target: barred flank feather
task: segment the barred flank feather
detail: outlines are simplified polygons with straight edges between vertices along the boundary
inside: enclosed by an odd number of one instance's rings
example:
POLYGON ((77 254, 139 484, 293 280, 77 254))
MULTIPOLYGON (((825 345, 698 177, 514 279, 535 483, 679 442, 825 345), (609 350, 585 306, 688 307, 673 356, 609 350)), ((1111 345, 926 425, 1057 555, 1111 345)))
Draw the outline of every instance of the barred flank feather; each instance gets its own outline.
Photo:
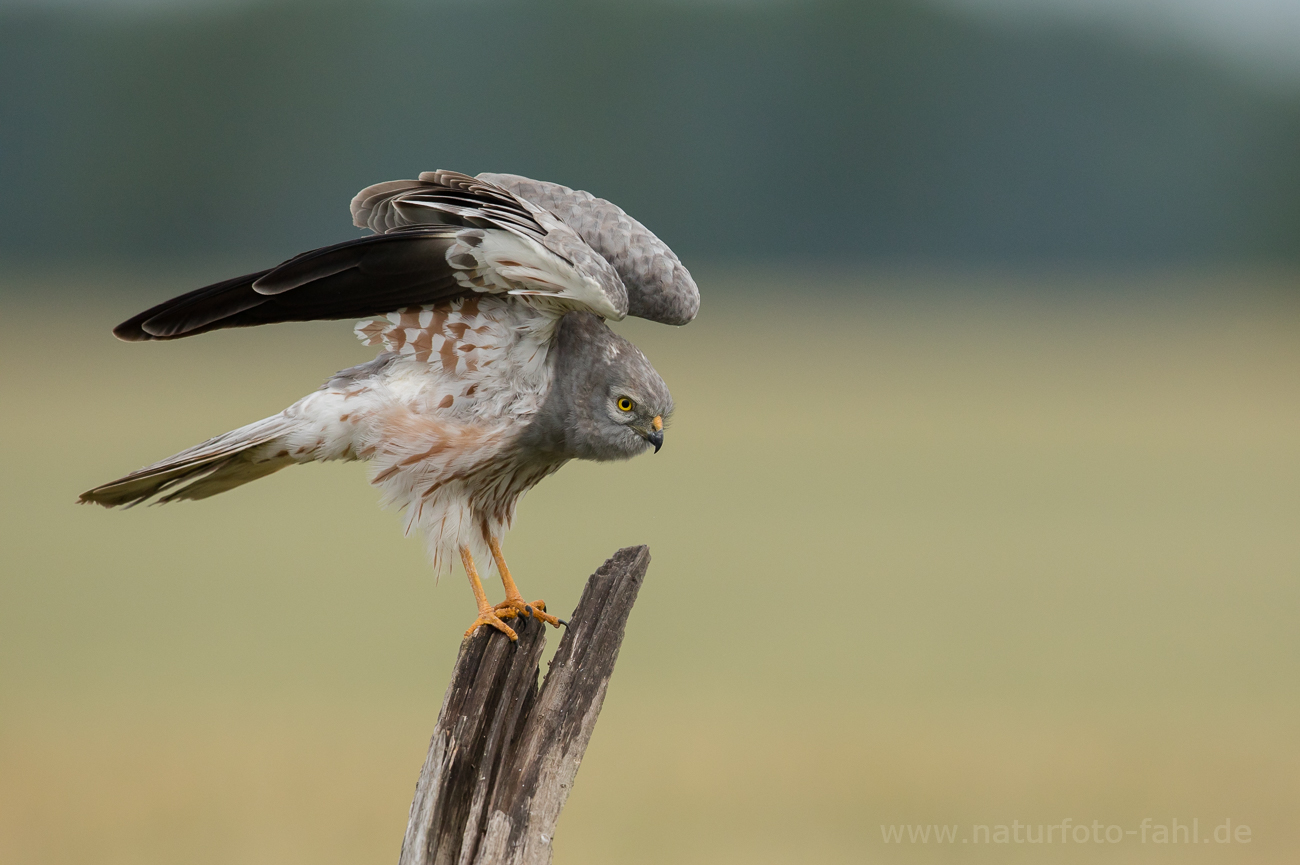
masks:
POLYGON ((264 447, 290 431, 291 422, 281 413, 214 438, 116 480, 83 493, 79 499, 80 503, 94 503, 109 507, 124 505, 130 507, 159 495, 158 504, 181 499, 199 499, 208 497, 265 476, 293 463, 290 457, 275 455, 275 447, 264 447))

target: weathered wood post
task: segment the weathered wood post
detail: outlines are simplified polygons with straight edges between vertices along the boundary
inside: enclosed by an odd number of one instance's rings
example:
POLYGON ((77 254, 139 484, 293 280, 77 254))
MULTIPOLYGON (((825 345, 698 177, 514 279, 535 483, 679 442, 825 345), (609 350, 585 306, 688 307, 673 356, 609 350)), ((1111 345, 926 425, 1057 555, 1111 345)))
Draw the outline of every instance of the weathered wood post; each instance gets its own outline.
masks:
POLYGON ((590 577, 539 691, 537 684, 539 660, 545 646, 545 627, 530 620, 517 620, 518 644, 491 628, 482 628, 463 642, 419 779, 400 856, 400 865, 537 865, 550 862, 553 833, 591 736, 624 635, 625 625, 650 561, 647 546, 622 548, 590 577))

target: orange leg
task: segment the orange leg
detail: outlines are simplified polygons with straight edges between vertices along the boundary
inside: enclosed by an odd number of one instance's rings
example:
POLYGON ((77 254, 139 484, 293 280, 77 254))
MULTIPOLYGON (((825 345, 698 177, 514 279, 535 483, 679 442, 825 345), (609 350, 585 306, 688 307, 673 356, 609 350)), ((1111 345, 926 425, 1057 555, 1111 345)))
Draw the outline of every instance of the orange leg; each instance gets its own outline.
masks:
POLYGON ((467 638, 481 625, 489 625, 504 633, 512 642, 517 640, 517 633, 505 624, 502 618, 513 618, 518 614, 513 610, 502 610, 499 616, 488 600, 475 566, 469 547, 461 546, 462 561, 472 587, 479 612, 478 617, 465 633, 467 638))
POLYGON ((545 602, 541 600, 528 604, 522 596, 513 580, 501 550, 499 540, 494 537, 489 537, 489 546, 501 576, 507 599, 493 609, 502 614, 509 612, 510 616, 530 616, 553 626, 559 626, 560 620, 546 612, 545 602))

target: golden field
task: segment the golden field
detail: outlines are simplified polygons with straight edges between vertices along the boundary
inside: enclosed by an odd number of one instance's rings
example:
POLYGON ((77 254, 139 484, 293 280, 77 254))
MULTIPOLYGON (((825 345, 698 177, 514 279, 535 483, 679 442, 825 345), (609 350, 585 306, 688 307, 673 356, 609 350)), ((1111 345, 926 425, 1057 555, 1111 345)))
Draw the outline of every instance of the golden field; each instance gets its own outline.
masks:
MULTIPOLYGON (((1291 862, 1300 837, 1300 299, 1292 274, 1033 279, 943 276, 757 274, 703 273, 704 313, 683 330, 629 321, 616 328, 646 349, 679 403, 662 453, 619 465, 572 464, 526 497, 505 549, 526 593, 569 611, 588 573, 619 546, 648 542, 654 557, 591 748, 556 839, 557 863, 1291 862), (972 843, 973 825, 1062 823, 1117 826, 1198 822, 1202 838, 1226 819, 1251 826, 1251 843, 972 843), (958 825, 955 843, 885 843, 881 825, 958 825)), ((108 334, 113 323, 196 282, 12 275, 0 283, 0 395, 8 445, 0 470, 0 861, 8 865, 395 862, 415 780, 472 600, 462 574, 432 580, 418 539, 404 539, 356 464, 296 467, 212 500, 117 513, 73 504, 79 491, 278 409, 343 367, 370 357, 343 322, 218 333, 170 344, 122 345, 108 334)))

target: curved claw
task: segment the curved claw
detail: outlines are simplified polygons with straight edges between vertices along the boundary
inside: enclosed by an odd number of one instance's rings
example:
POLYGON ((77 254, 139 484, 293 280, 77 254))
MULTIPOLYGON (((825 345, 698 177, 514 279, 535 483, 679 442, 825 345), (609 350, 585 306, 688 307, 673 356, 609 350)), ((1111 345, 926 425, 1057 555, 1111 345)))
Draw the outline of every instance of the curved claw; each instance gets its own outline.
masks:
POLYGON ((494 606, 493 610, 504 618, 517 617, 527 617, 535 619, 555 627, 559 627, 559 619, 546 612, 546 603, 542 600, 535 601, 530 604, 520 599, 508 599, 494 606))

